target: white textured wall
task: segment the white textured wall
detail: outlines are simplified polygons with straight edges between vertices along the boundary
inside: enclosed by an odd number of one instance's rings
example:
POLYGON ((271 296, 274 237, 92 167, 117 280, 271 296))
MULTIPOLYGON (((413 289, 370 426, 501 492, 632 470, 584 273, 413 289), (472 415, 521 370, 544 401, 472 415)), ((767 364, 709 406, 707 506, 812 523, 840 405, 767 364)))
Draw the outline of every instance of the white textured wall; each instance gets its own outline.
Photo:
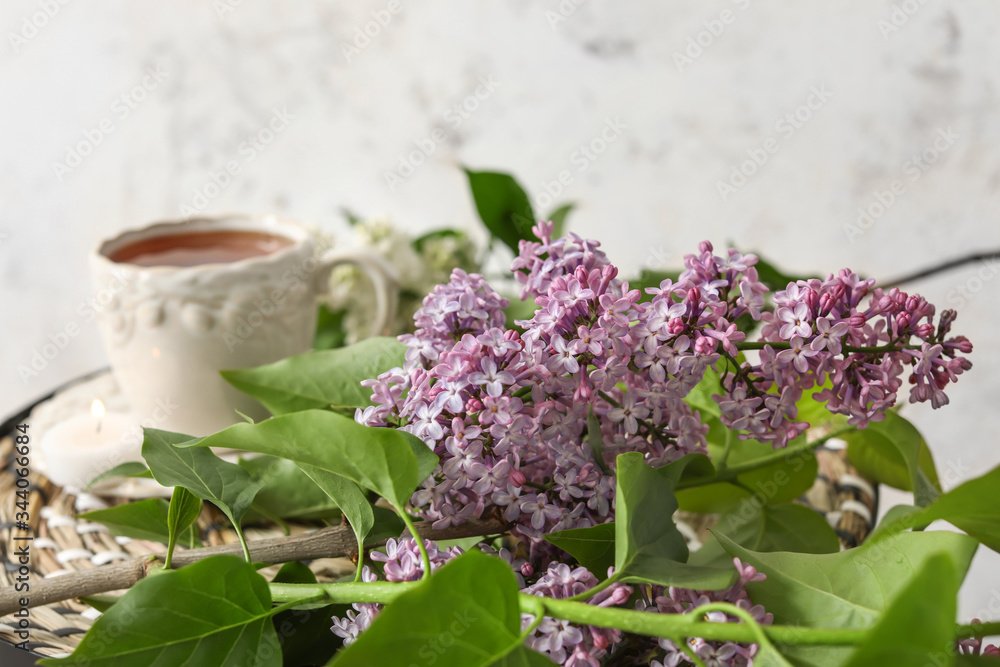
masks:
MULTIPOLYGON (((998 112, 1000 7, 988 1, 905 3, 914 13, 892 25, 893 4, 885 1, 621 3, 565 0, 537 2, 401 1, 400 10, 362 50, 345 53, 359 28, 389 6, 388 1, 287 3, 219 1, 68 1, 34 34, 24 25, 55 0, 5 0, 0 11, 0 129, 0 188, 1 406, 6 413, 50 388, 105 363, 96 328, 76 310, 88 295, 85 250, 122 228, 177 215, 229 160, 241 170, 205 211, 278 211, 348 236, 336 211, 343 207, 417 228, 472 224, 473 209, 457 164, 512 171, 537 196, 566 169, 571 182, 562 196, 580 203, 571 226, 583 235, 601 238, 610 256, 626 269, 675 263, 703 237, 760 250, 791 271, 825 271, 847 265, 869 275, 888 277, 975 249, 1000 247, 1000 116, 998 112), (391 190, 384 175, 437 128, 447 137, 425 164, 391 190), (81 330, 38 376, 22 381, 17 372, 54 334, 76 324, 81 330), (748 182, 723 200, 718 185, 753 150, 773 150, 748 182), (863 234, 844 228, 896 180, 899 196, 863 234), (53 165, 104 120, 110 132, 70 173, 53 165), (252 155, 243 142, 268 124, 276 108, 294 116, 272 142, 252 155), (678 58, 711 20, 730 20, 699 54, 678 66, 678 58), (625 127, 593 162, 582 158, 578 148, 600 136, 609 121, 625 127), (495 82, 467 119, 450 112, 484 81, 495 82), (807 102, 813 89, 828 91, 797 129, 781 119, 807 102), (952 137, 926 171, 907 161, 932 147, 940 131, 952 137), (151 72, 160 71, 161 83, 150 77, 134 110, 120 101, 151 72)), ((975 280, 977 266, 914 285, 937 303, 961 309, 957 328, 976 342, 975 369, 951 391, 952 405, 934 414, 922 405, 905 412, 923 428, 940 464, 979 474, 1000 462, 1000 365, 996 310, 1000 280, 975 280), (960 304, 956 289, 969 282, 977 291, 960 304)), ((996 554, 981 554, 963 597, 963 614, 997 617, 1000 579, 996 554)))

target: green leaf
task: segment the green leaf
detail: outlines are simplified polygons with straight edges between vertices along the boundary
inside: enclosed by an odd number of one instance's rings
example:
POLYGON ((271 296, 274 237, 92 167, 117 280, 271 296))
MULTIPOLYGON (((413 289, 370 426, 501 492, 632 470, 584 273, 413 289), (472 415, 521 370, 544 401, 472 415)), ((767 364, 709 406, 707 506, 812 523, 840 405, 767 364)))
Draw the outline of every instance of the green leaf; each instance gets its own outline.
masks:
POLYGON ((569 213, 574 209, 575 205, 571 203, 562 205, 553 211, 549 213, 545 219, 553 223, 553 228, 552 239, 563 238, 566 226, 566 219, 569 213))
POLYGON ((222 376, 233 386, 256 399, 276 415, 310 409, 331 407, 348 408, 366 407, 370 405, 371 390, 360 385, 362 380, 374 378, 383 372, 403 364, 406 346, 393 338, 375 337, 341 348, 308 352, 257 368, 221 371, 222 376))
POLYGON ((890 603, 883 616, 852 655, 846 667, 867 667, 871 665, 892 665, 896 667, 925 667, 932 664, 946 664, 954 649, 954 636, 957 608, 957 598, 960 581, 951 558, 945 553, 931 555, 920 569, 890 603), (945 659, 945 663, 937 662, 936 658, 945 659))
POLYGON ((251 662, 262 667, 281 667, 281 658, 277 634, 271 622, 271 598, 267 582, 248 564, 233 556, 213 556, 180 569, 167 571, 140 581, 94 623, 71 656, 63 659, 43 659, 39 664, 90 667, 134 667, 138 665, 211 665, 215 667, 243 667, 251 662))
POLYGON ((169 567, 175 547, 179 539, 194 526, 203 508, 203 501, 181 485, 174 488, 168 508, 167 523, 169 537, 166 561, 166 566, 169 567))
POLYGON ((477 211, 482 222, 492 235, 509 247, 516 257, 519 251, 519 240, 538 240, 530 229, 537 223, 528 196, 513 177, 505 173, 491 172, 476 172, 465 169, 477 211))
POLYGON ((808 280, 808 277, 796 275, 788 274, 778 269, 775 265, 761 257, 758 253, 753 253, 758 255, 758 261, 755 267, 757 271, 759 280, 770 288, 771 292, 781 291, 787 289, 788 284, 800 280, 808 280))
MULTIPOLYGON (((773 616, 775 625, 798 625, 806 627, 865 629, 875 625, 892 602, 906 587, 911 579, 932 556, 941 553, 950 555, 957 568, 954 585, 958 587, 968 568, 977 545, 974 540, 964 535, 948 532, 899 533, 876 544, 864 543, 860 547, 833 554, 760 553, 743 548, 720 534, 718 538, 727 551, 767 576, 765 581, 747 583, 747 590, 754 603, 763 605, 773 616)), ((783 649, 784 655, 797 664, 823 665, 844 663, 851 650, 845 646, 811 646, 788 644, 783 649)))
POLYGON ((239 460, 239 465, 249 471, 253 479, 261 485, 262 489, 255 498, 251 512, 257 511, 264 516, 295 520, 328 520, 339 519, 341 511, 334 501, 293 462, 286 459, 272 456, 258 456, 239 460))
POLYGON ((99 483, 109 479, 121 477, 152 478, 152 475, 147 466, 142 462, 125 462, 114 467, 100 474, 90 481, 86 488, 90 489, 99 483))
POLYGON ((941 492, 940 484, 929 448, 917 429, 909 422, 894 412, 887 412, 883 422, 872 422, 867 428, 848 433, 841 437, 848 442, 848 458, 861 474, 875 481, 907 491, 914 491, 917 506, 925 506, 941 492))
MULTIPOLYGON (((720 513, 750 505, 779 504, 795 500, 812 486, 818 469, 816 458, 811 450, 799 451, 790 451, 786 456, 760 468, 742 474, 736 477, 737 484, 722 482, 701 485, 691 488, 683 488, 690 482, 682 481, 677 496, 680 508, 686 511, 705 513, 720 513)), ((728 429, 715 417, 704 420, 709 424, 708 447, 712 460, 721 460, 727 436, 733 440, 726 464, 730 467, 747 464, 765 457, 774 456, 774 448, 769 444, 751 440, 736 440, 735 434, 728 429)), ((802 442, 801 437, 790 444, 790 448, 802 442)))
POLYGON ((355 535, 358 545, 358 568, 359 578, 363 559, 365 540, 373 528, 375 521, 374 513, 371 505, 362 489, 354 482, 344 477, 308 464, 300 463, 301 470, 332 499, 341 509, 344 515, 348 520, 355 535))
POLYGON ((716 395, 725 395, 720 378, 720 370, 725 368, 726 360, 721 360, 713 367, 707 368, 701 380, 683 399, 687 404, 701 412, 703 421, 707 423, 710 417, 718 417, 721 413, 718 403, 711 396, 716 395))
MULTIPOLYGON (((190 436, 145 427, 142 454, 157 482, 165 486, 183 486, 197 497, 215 504, 230 520, 237 531, 241 533, 241 521, 261 487, 259 483, 253 481, 248 472, 238 465, 221 460, 208 449, 182 448, 174 445, 191 442, 190 436)), ((257 426, 243 422, 242 427, 253 428, 257 426)))
POLYGON ((711 459, 706 455, 698 453, 690 453, 662 467, 657 469, 658 473, 670 482, 674 488, 686 484, 696 484, 715 477, 716 471, 711 459))
POLYGON ((299 561, 292 561, 282 565, 278 572, 272 580, 273 583, 314 584, 317 582, 316 576, 313 572, 306 564, 299 561))
POLYGON ((888 510, 876 527, 867 537, 866 541, 878 540, 885 537, 884 532, 891 529, 894 532, 900 532, 909 528, 896 525, 899 520, 909 515, 920 511, 920 509, 911 505, 895 505, 888 510))
MULTIPOLYGON (((757 508, 749 505, 721 516, 713 528, 713 533, 721 534, 740 546, 758 552, 787 551, 801 553, 833 553, 839 551, 840 545, 836 534, 822 515, 807 507, 792 503, 757 508)), ((721 566, 732 562, 732 558, 713 534, 687 561, 692 564, 721 566)))
POLYGON ((337 656, 331 664, 337 667, 395 667, 410 667, 416 659, 426 663, 472 667, 492 664, 520 644, 520 613, 517 582, 511 568, 498 558, 471 550, 445 565, 428 579, 397 597, 383 609, 370 628, 337 656))
POLYGON ((501 658, 491 663, 489 667, 550 667, 555 664, 546 656, 521 644, 514 647, 511 651, 501 658))
POLYGON ((416 238, 412 241, 412 247, 419 252, 423 251, 427 243, 448 238, 452 238, 461 240, 466 237, 465 233, 455 229, 448 228, 433 230, 422 235, 416 238))
POLYGON ((734 568, 709 567, 686 564, 688 550, 685 540, 671 519, 678 506, 673 491, 672 472, 661 473, 644 462, 641 453, 631 452, 617 456, 616 520, 615 525, 615 575, 623 581, 650 583, 708 590, 716 590, 729 587, 734 575, 734 568))
POLYGON ((506 319, 506 327, 509 329, 520 329, 516 323, 518 321, 529 320, 533 318, 537 307, 533 300, 520 300, 516 296, 509 299, 510 303, 505 309, 506 319))
POLYGON ((256 424, 237 424, 205 438, 190 442, 186 446, 231 448, 279 456, 343 476, 384 497, 398 509, 402 509, 415 489, 436 467, 439 458, 420 440, 407 432, 392 429, 367 427, 336 413, 320 410, 307 410, 278 416, 256 424))
POLYGON ((552 532, 543 536, 545 540, 565 551, 574 557, 580 564, 589 570, 600 579, 604 579, 609 568, 615 564, 615 537, 616 529, 614 521, 589 527, 552 532))
MULTIPOLYGON (((107 526, 112 535, 167 544, 170 540, 170 532, 168 528, 168 502, 160 497, 132 502, 104 509, 91 511, 80 515, 81 518, 100 523, 107 526)), ((180 533, 180 544, 189 548, 202 545, 192 525, 180 533)))
POLYGON ((347 314, 347 309, 332 311, 326 305, 321 303, 317 309, 317 323, 313 343, 313 350, 325 350, 342 347, 346 344, 347 333, 344 327, 343 322, 347 314))
POLYGON ((365 541, 366 546, 378 544, 385 541, 390 538, 398 538, 406 528, 405 524, 397 513, 388 508, 377 505, 372 507, 374 515, 374 524, 365 541))
POLYGON ((95 595, 93 596, 84 596, 79 598, 81 602, 87 604, 103 614, 121 599, 121 596, 115 595, 95 595))
POLYGON ((891 535, 910 528, 924 527, 936 520, 946 520, 995 551, 1000 551, 1000 504, 996 503, 997 491, 1000 486, 1000 468, 996 468, 985 475, 968 481, 943 495, 923 509, 910 508, 906 511, 898 511, 890 518, 888 514, 869 540, 880 541, 891 535))

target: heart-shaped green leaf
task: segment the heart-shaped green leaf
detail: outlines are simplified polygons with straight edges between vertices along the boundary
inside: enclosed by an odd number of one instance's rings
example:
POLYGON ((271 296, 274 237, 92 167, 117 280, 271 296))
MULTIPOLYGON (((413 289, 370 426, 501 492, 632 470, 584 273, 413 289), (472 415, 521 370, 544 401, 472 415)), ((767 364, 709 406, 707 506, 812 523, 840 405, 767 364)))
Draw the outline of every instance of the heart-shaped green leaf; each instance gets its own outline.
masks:
POLYGON ((258 400, 275 415, 309 409, 334 407, 347 408, 365 407, 370 405, 371 390, 360 385, 362 380, 374 378, 383 372, 403 364, 406 346, 393 338, 373 337, 343 348, 308 352, 257 368, 221 371, 222 376, 233 386, 258 400))
POLYGON ((923 667, 936 664, 946 664, 954 649, 954 636, 957 608, 957 598, 960 581, 951 558, 946 553, 932 554, 892 601, 879 621, 851 656, 845 667, 868 667, 872 665, 892 665, 896 667, 923 667))
POLYGON ((995 551, 1000 551, 1000 506, 997 502, 997 490, 1000 486, 1000 468, 996 468, 985 475, 968 481, 939 497, 927 507, 920 509, 897 510, 894 516, 887 516, 877 530, 869 537, 869 541, 878 542, 896 533, 910 528, 923 527, 936 520, 946 520, 995 551))
MULTIPOLYGON (((100 523, 106 526, 113 535, 168 544, 170 540, 170 531, 168 527, 169 503, 161 497, 132 502, 104 509, 91 511, 80 515, 80 518, 100 523)), ((178 532, 178 543, 189 548, 202 545, 193 526, 189 525, 186 529, 178 532)))
POLYGON ((245 469, 236 464, 223 461, 207 449, 176 447, 180 443, 191 442, 191 436, 154 429, 145 428, 142 453, 156 481, 165 486, 183 486, 197 497, 215 504, 230 520, 238 531, 243 518, 261 487, 245 469))
POLYGON ((169 533, 168 549, 165 563, 168 568, 175 548, 179 538, 195 524, 203 508, 203 501, 184 487, 176 486, 173 491, 168 509, 167 526, 169 533))
POLYGON ((100 474, 91 480, 87 486, 87 490, 100 483, 109 479, 121 477, 152 478, 152 475, 148 468, 143 462, 133 461, 129 461, 118 465, 100 474))
POLYGON ((346 478, 314 466, 300 463, 301 470, 336 503, 347 518, 357 539, 359 559, 358 558, 359 575, 363 560, 364 544, 366 538, 373 528, 375 521, 373 509, 364 492, 356 483, 346 478))
POLYGON ((244 667, 250 663, 264 667, 280 667, 282 663, 277 634, 271 622, 271 598, 267 582, 248 564, 233 556, 213 556, 177 570, 169 570, 140 581, 97 620, 71 655, 63 659, 43 659, 39 664, 88 667, 135 667, 139 665, 211 665, 215 667, 244 667))
POLYGON ((519 253, 519 240, 538 240, 531 230, 536 221, 528 196, 514 178, 508 174, 495 172, 475 172, 465 168, 469 184, 480 219, 492 235, 509 247, 515 256, 519 253))
POLYGON ((473 550, 448 563, 428 579, 397 597, 383 609, 372 625, 330 663, 337 667, 395 667, 410 667, 416 659, 428 663, 473 667, 493 664, 520 644, 521 625, 517 583, 511 568, 498 558, 473 550))
POLYGON ((239 464, 250 472, 253 479, 262 485, 262 489, 255 498, 247 520, 256 513, 268 517, 292 520, 335 520, 340 518, 341 512, 339 508, 322 489, 317 486, 293 461, 272 456, 257 456, 241 459, 239 464))
POLYGON ((681 472, 657 470, 645 463, 641 453, 631 452, 617 456, 616 520, 615 525, 615 576, 620 580, 710 590, 724 589, 730 585, 735 573, 733 567, 687 565, 688 549, 685 540, 671 519, 678 506, 673 491, 673 478, 681 472))
POLYGON ((544 539, 570 554, 583 566, 600 579, 606 578, 608 569, 615 564, 615 539, 616 527, 614 521, 586 528, 572 529, 554 532, 544 535, 544 539))
POLYGON ((918 430, 908 421, 894 412, 887 412, 883 421, 870 423, 867 428, 850 432, 841 437, 848 442, 848 459, 866 477, 899 489, 914 492, 917 506, 926 506, 941 492, 940 484, 929 448, 918 430))
MULTIPOLYGON (((911 579, 933 555, 947 553, 957 567, 954 586, 958 586, 965 575, 977 546, 976 541, 964 535, 950 532, 914 532, 896 534, 876 544, 863 543, 860 547, 834 554, 760 553, 743 548, 721 534, 716 536, 729 553, 766 575, 766 581, 747 583, 747 590, 754 603, 763 605, 773 616, 775 625, 797 625, 808 627, 866 629, 875 625, 892 602, 906 587, 911 579)), ((843 646, 812 646, 789 644, 782 648, 784 655, 798 664, 818 665, 842 664, 850 655, 850 648, 843 646)))
POLYGON ((345 477, 384 497, 401 511, 415 489, 436 467, 439 458, 421 441, 407 432, 392 429, 367 427, 339 414, 322 410, 304 410, 271 418, 257 424, 241 423, 184 446, 235 448, 282 457, 345 477))
MULTIPOLYGON (((807 507, 792 503, 757 508, 749 505, 721 516, 713 528, 713 533, 721 534, 743 547, 758 552, 787 551, 801 553, 833 553, 839 551, 839 541, 836 534, 822 515, 807 507)), ((690 564, 722 566, 731 562, 732 558, 713 534, 689 559, 690 564)))
MULTIPOLYGON (((720 513, 750 505, 785 503, 796 499, 808 490, 814 482, 818 467, 815 455, 809 450, 791 450, 786 456, 757 469, 746 472, 736 477, 737 484, 722 482, 705 484, 703 480, 692 481, 683 480, 678 484, 677 498, 680 508, 687 511, 702 513, 720 513)), ((736 440, 736 434, 723 426, 717 417, 704 420, 711 427, 707 437, 709 454, 714 461, 721 460, 728 438, 731 450, 726 461, 727 466, 748 465, 757 460, 775 455, 771 444, 750 440, 736 440)))

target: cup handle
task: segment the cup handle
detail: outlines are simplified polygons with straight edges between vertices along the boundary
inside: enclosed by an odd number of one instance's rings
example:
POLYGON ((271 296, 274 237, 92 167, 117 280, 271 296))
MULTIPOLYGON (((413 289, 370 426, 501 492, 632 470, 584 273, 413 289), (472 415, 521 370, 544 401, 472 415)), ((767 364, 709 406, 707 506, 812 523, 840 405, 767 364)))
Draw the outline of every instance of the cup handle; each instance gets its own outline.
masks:
POLYGON ((362 270, 372 282, 376 293, 376 312, 369 336, 385 335, 391 333, 390 328, 393 322, 398 305, 399 278, 395 270, 387 260, 377 254, 363 250, 333 250, 320 257, 316 273, 316 285, 318 293, 323 294, 329 290, 330 274, 333 269, 342 264, 353 264, 362 270))

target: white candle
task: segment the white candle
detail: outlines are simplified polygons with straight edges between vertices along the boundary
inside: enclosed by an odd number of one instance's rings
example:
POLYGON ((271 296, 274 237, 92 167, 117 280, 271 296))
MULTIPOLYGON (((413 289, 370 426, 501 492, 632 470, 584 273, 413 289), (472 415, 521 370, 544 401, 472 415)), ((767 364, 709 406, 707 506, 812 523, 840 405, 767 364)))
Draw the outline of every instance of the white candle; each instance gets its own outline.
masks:
POLYGON ((96 476, 122 463, 129 461, 141 461, 142 431, 137 417, 126 413, 105 413, 102 401, 94 400, 91 414, 78 415, 55 425, 44 434, 40 444, 46 467, 45 475, 57 485, 83 489, 96 476))

